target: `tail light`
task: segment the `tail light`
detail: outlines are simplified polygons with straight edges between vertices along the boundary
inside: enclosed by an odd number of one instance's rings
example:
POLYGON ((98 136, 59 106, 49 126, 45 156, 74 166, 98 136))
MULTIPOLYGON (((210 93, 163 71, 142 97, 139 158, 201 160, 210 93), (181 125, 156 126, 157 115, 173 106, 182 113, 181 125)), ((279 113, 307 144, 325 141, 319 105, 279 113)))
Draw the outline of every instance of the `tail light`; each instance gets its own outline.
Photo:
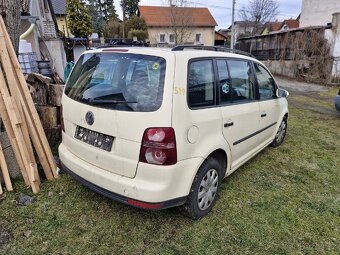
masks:
POLYGON ((175 134, 173 128, 149 128, 145 130, 143 137, 141 148, 140 152, 139 161, 150 164, 161 165, 171 165, 176 164, 177 160, 177 155, 175 138, 175 134))
POLYGON ((60 113, 61 127, 63 132, 65 132, 64 122, 63 115, 63 106, 61 105, 60 109, 60 113))

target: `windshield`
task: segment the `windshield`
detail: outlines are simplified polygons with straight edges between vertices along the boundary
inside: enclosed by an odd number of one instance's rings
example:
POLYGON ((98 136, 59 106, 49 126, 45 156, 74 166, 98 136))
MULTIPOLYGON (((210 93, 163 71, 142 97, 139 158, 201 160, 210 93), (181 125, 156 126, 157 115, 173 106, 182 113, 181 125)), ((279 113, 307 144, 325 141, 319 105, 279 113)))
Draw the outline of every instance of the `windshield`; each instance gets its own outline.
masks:
POLYGON ((67 82, 65 89, 65 94, 69 97, 75 100, 83 103, 112 109, 130 111, 143 111, 141 112, 155 111, 161 106, 163 94, 165 68, 166 64, 164 59, 159 57, 135 54, 117 53, 92 53, 82 55, 75 66, 67 82))

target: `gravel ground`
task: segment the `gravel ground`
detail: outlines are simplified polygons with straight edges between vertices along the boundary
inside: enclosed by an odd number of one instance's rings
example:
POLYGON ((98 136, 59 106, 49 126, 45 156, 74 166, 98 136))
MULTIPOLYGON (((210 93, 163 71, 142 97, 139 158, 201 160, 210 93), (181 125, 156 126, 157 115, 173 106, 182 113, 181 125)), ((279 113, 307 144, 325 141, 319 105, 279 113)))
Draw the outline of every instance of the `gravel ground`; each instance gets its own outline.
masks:
POLYGON ((326 114, 334 116, 340 117, 340 112, 336 111, 335 107, 331 108, 308 102, 304 102, 298 99, 298 97, 306 97, 313 100, 327 102, 334 105, 334 99, 336 95, 334 93, 334 97, 330 97, 322 96, 318 93, 326 92, 330 88, 328 87, 317 84, 298 81, 290 78, 286 78, 281 76, 275 76, 275 79, 280 88, 286 89, 290 93, 290 97, 288 98, 289 104, 293 105, 294 107, 311 110, 322 114, 326 114))
POLYGON ((327 87, 318 84, 302 82, 292 79, 281 77, 275 76, 275 79, 278 85, 283 88, 287 90, 293 95, 297 95, 301 94, 305 95, 306 93, 327 91, 327 87))

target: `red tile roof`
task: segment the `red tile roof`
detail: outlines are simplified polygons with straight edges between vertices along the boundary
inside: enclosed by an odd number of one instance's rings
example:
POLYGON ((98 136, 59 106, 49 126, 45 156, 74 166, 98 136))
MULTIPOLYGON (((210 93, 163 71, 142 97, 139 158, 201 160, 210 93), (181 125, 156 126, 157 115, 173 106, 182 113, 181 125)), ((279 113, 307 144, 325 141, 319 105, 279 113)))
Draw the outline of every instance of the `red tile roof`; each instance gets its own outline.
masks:
POLYGON ((281 26, 282 22, 271 22, 270 27, 270 31, 279 31, 281 26))
POLYGON ((281 29, 284 25, 285 24, 287 25, 289 29, 296 28, 300 27, 299 26, 299 21, 298 21, 294 19, 287 19, 289 20, 285 20, 282 22, 281 29))
POLYGON ((139 6, 139 10, 140 16, 144 18, 146 22, 147 26, 173 26, 176 21, 179 26, 183 22, 187 23, 187 26, 196 27, 200 26, 207 27, 218 26, 215 20, 211 14, 208 8, 179 7, 150 6, 139 6), (182 17, 184 18, 177 18, 182 17))

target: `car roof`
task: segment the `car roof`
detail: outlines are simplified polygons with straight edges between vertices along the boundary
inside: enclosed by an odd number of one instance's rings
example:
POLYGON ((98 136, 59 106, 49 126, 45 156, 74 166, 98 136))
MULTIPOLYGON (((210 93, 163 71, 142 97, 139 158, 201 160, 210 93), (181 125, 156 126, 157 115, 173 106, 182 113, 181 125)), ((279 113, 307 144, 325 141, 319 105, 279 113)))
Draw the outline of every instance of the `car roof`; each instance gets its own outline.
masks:
POLYGON ((154 54, 159 56, 163 54, 167 55, 171 53, 179 57, 192 58, 218 57, 233 58, 249 60, 260 62, 256 59, 245 55, 235 53, 219 51, 205 50, 188 48, 183 50, 178 51, 174 51, 170 48, 152 47, 128 47, 120 46, 118 47, 107 47, 99 48, 87 51, 84 53, 93 53, 110 52, 114 52, 118 53, 120 52, 138 54, 152 55, 154 54))

